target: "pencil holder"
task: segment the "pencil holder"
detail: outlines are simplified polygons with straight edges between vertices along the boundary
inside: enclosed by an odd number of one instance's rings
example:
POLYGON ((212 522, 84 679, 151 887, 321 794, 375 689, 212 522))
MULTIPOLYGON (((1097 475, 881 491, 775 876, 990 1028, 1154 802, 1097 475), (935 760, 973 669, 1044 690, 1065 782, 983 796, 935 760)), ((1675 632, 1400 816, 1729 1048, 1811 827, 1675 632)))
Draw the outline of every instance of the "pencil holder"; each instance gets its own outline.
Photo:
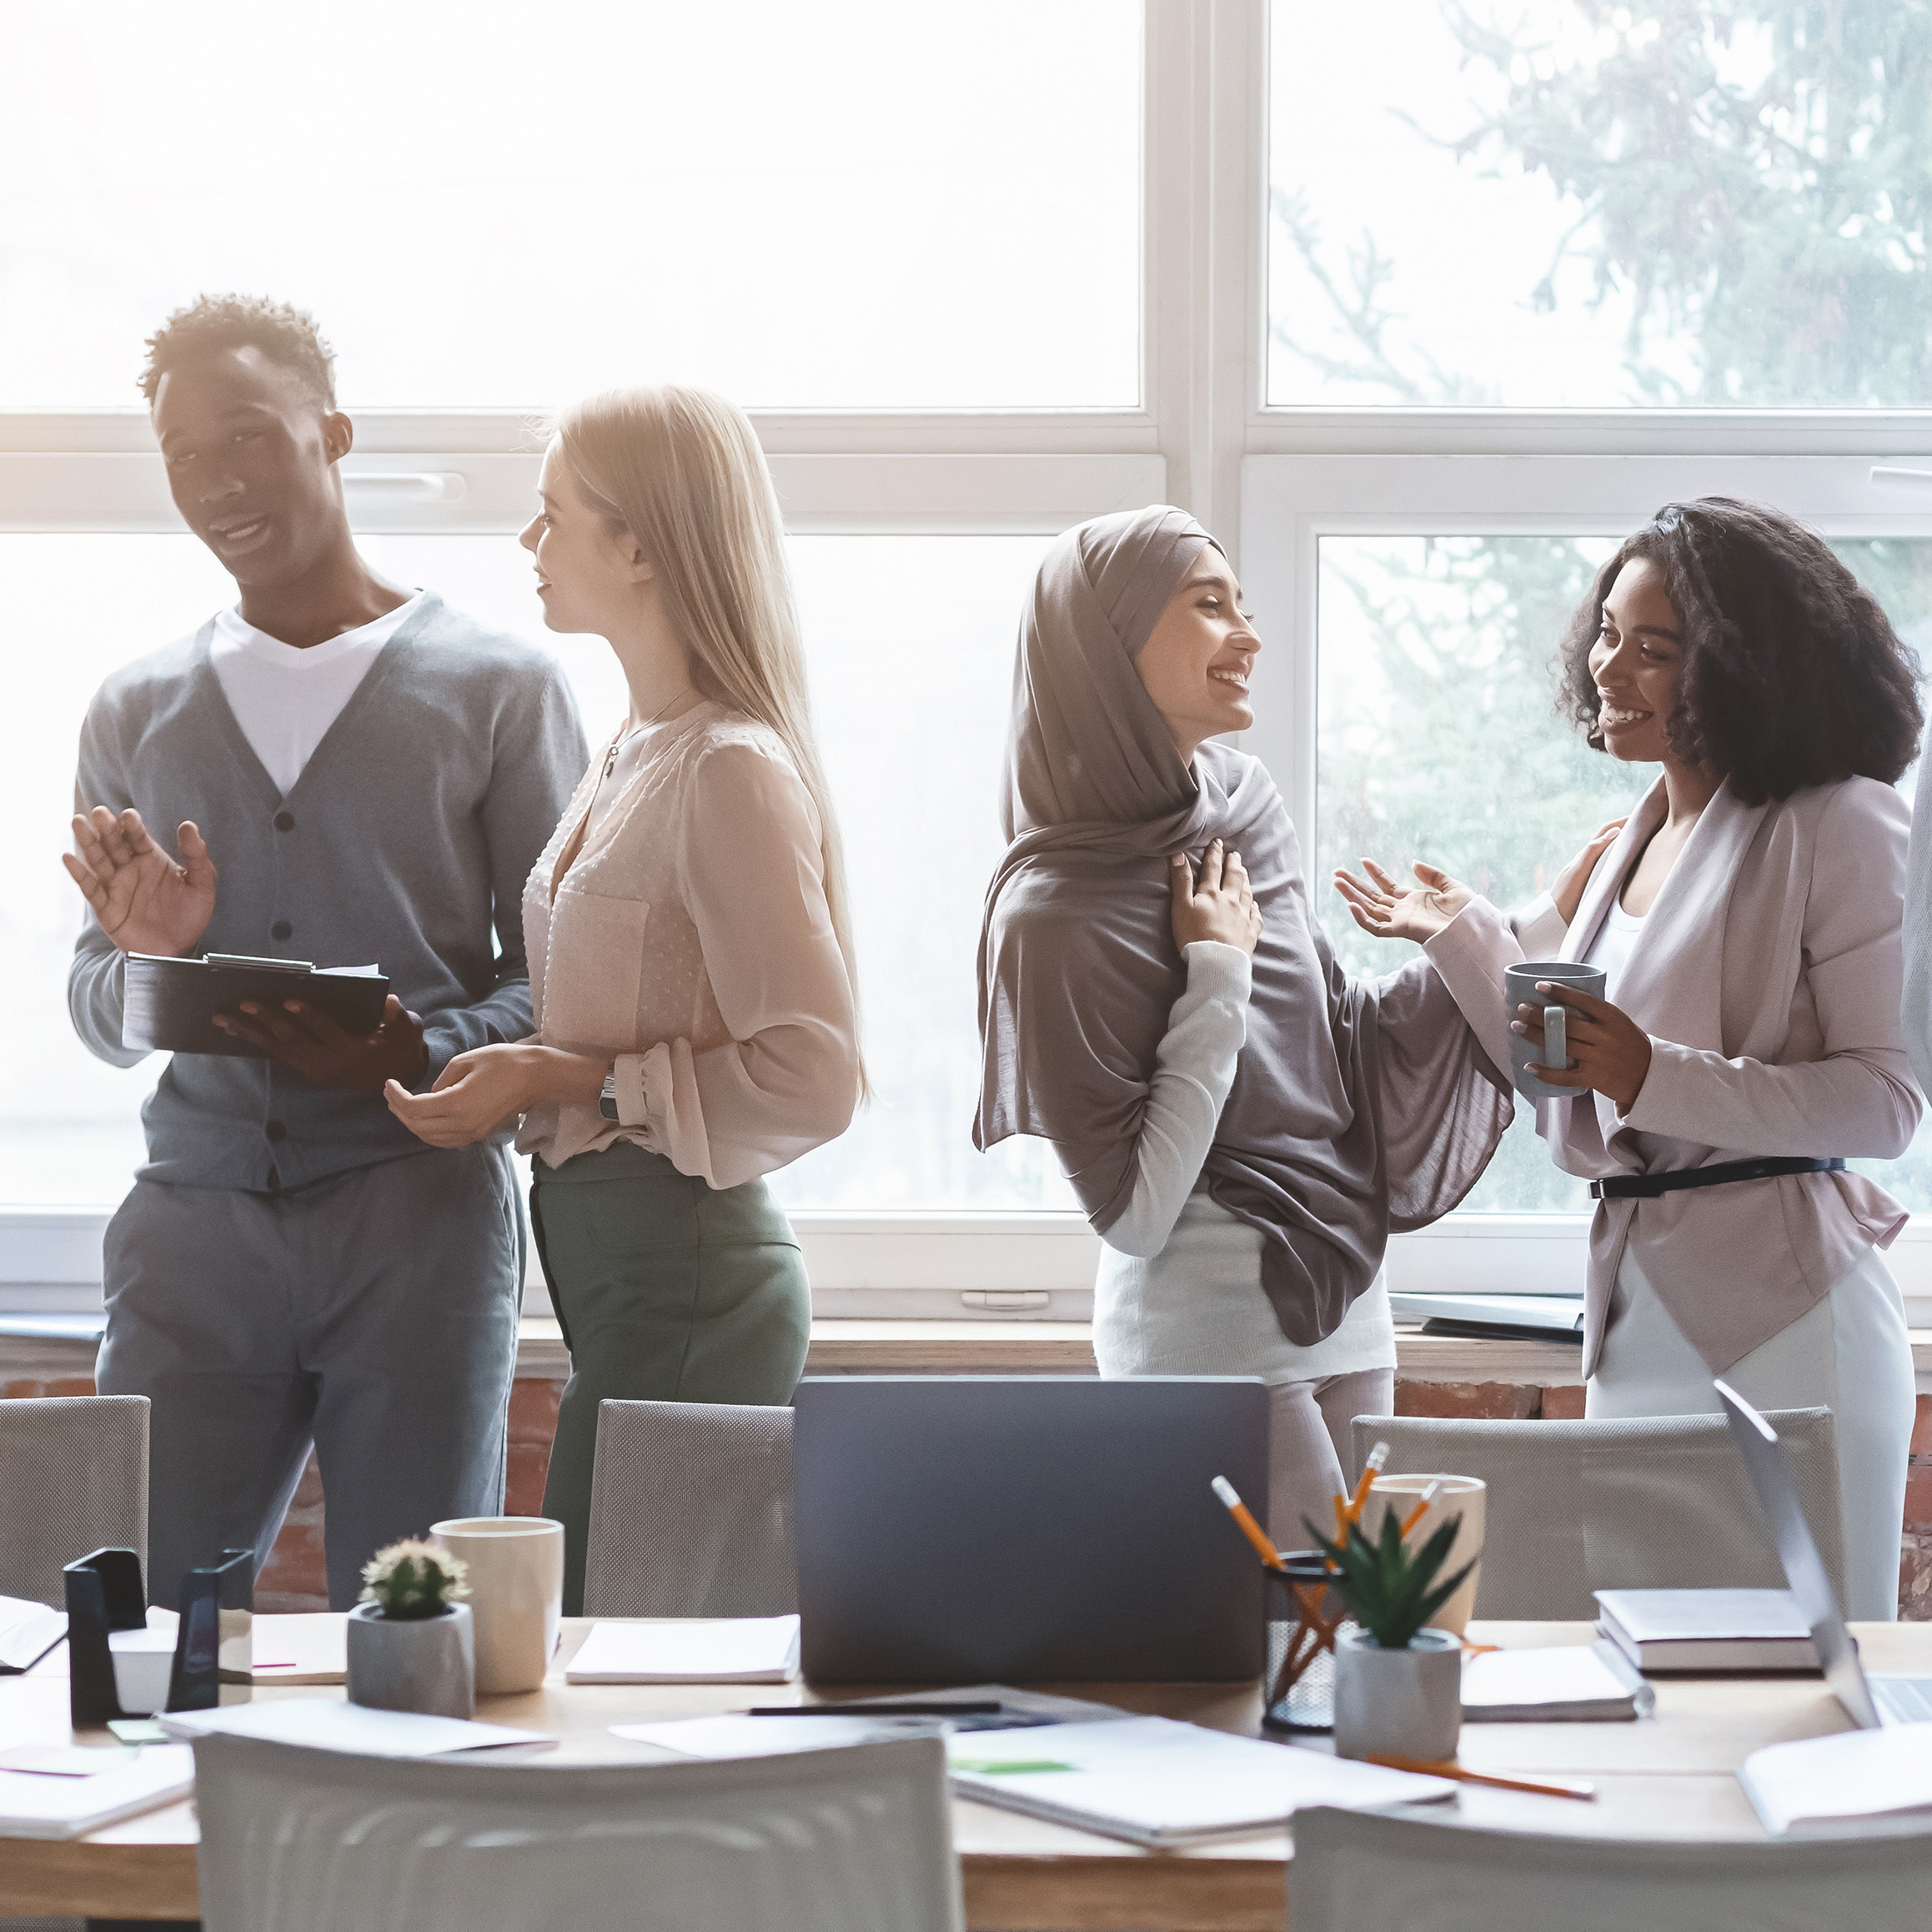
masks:
POLYGON ((1331 1586, 1333 1578, 1325 1558, 1314 1551, 1284 1553, 1284 1568, 1266 1572, 1267 1659, 1262 1725, 1273 1734, 1326 1732, 1332 1729, 1336 1674, 1335 1641, 1339 1633, 1355 1627, 1331 1586))

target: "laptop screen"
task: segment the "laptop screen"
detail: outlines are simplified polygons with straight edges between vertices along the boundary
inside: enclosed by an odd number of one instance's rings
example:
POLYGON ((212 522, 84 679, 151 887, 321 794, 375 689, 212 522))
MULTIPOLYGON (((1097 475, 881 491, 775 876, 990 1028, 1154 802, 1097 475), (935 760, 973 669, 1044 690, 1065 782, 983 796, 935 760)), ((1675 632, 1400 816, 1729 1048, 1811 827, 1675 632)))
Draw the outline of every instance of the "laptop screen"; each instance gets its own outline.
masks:
POLYGON ((1800 1503, 1781 1442, 1763 1415, 1719 1379, 1714 1383, 1754 1489, 1770 1525, 1794 1600, 1809 1626, 1815 1651, 1829 1686, 1855 1724, 1874 1729, 1881 1724, 1834 1589, 1800 1503))

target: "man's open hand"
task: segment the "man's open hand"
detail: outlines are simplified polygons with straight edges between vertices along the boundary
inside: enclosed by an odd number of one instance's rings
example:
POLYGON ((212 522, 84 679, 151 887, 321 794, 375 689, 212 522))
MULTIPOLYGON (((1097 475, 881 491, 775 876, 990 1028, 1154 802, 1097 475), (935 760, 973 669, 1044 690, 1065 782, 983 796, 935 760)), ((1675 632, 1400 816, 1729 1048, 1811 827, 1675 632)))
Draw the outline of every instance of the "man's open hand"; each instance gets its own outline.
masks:
POLYGON ((182 861, 177 863, 153 841, 138 811, 131 808, 117 815, 103 805, 72 820, 78 856, 63 854, 63 865, 87 898, 106 935, 121 951, 169 956, 185 956, 203 934, 215 910, 217 872, 196 824, 183 820, 177 832, 182 861))
POLYGON ((248 999, 233 1012, 215 1016, 213 1024, 232 1036, 245 1041, 322 1087, 374 1091, 393 1078, 406 1086, 419 1078, 429 1063, 422 1021, 392 994, 387 1000, 383 1021, 375 1032, 364 1037, 349 1034, 333 1019, 303 1001, 293 998, 273 1005, 248 999))

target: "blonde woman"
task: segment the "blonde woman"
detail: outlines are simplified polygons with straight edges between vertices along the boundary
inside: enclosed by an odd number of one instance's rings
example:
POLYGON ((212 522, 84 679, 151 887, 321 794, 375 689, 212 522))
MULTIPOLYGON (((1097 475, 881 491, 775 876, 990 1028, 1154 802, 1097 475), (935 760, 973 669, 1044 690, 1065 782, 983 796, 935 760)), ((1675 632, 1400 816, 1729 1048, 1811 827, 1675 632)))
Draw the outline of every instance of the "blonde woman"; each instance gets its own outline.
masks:
POLYGON ((779 1405, 789 1401, 806 1356, 808 1283, 793 1232, 762 1177, 845 1131, 861 1089, 851 951, 836 822, 815 745, 775 497, 751 425, 737 408, 705 392, 670 385, 599 395, 565 416, 542 464, 540 509, 519 539, 533 555, 549 627, 604 635, 625 669, 630 712, 593 760, 527 883, 523 906, 537 1031, 528 1039, 459 1055, 427 1095, 387 1087, 395 1114, 432 1146, 462 1146, 521 1114, 519 1149, 534 1156, 531 1211, 539 1255, 571 1358, 543 1507, 566 1525, 565 1612, 580 1610, 598 1405, 605 1398, 779 1405))

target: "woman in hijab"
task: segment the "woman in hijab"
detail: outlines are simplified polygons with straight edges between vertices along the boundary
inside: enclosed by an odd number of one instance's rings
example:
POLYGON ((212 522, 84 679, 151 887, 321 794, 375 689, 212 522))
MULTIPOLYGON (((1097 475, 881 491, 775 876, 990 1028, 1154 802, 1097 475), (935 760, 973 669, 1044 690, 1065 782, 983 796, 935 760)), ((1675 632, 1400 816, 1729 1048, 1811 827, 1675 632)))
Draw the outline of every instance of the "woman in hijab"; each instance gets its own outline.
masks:
POLYGON ((1423 1227, 1455 1207, 1480 1175, 1513 1117, 1511 1091, 1426 959, 1383 981, 1350 980, 1309 910, 1296 832, 1276 786, 1260 761, 1212 739, 1252 725, 1247 681, 1259 646, 1226 557, 1184 511, 1159 506, 1094 519, 1064 534, 1046 558, 1022 622, 1001 812, 1010 844, 987 896, 979 973, 984 1079, 975 1137, 982 1150, 1016 1132, 1050 1140, 1104 1247, 1096 1286, 1095 1348, 1102 1374, 1257 1374, 1272 1386, 1271 1529, 1286 1547, 1302 1545, 1302 1518, 1327 1521, 1353 1415, 1392 1411, 1394 1337, 1381 1267, 1388 1233, 1423 1227))

